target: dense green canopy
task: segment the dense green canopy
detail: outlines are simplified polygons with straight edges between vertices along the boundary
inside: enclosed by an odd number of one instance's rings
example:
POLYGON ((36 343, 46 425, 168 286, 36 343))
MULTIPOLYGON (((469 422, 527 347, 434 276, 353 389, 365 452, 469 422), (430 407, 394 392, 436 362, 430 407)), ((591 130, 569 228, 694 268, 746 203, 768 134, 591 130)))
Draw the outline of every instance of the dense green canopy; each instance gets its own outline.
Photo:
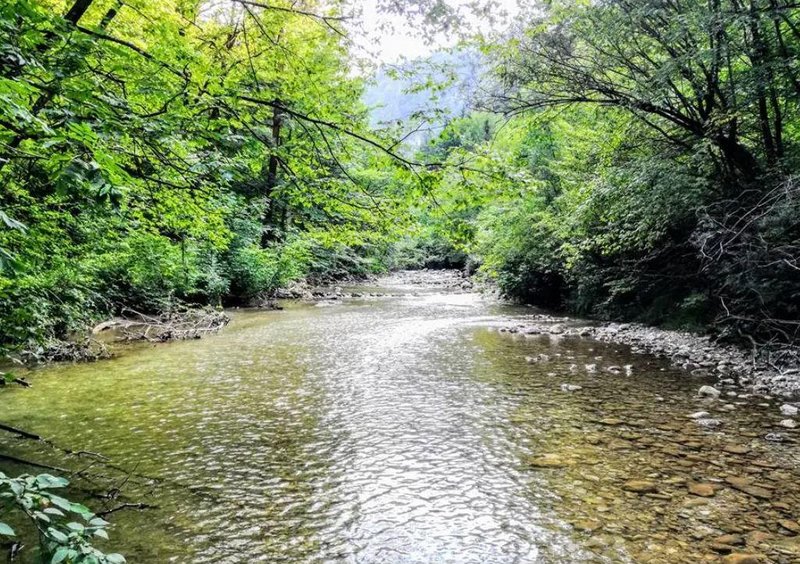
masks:
MULTIPOLYGON (((83 0, 72 2, 11 0, 1 6, 0 212, 4 227, 0 232, 0 341, 7 350, 59 338, 126 307, 156 312, 177 303, 249 304, 296 280, 371 273, 396 266, 480 266, 509 296, 592 315, 721 327, 761 340, 793 341, 798 327, 798 248, 797 199, 800 18, 796 5, 774 0, 548 2, 524 8, 507 34, 467 41, 482 52, 484 75, 461 115, 427 128, 429 141, 420 149, 401 141, 421 127, 415 121, 377 131, 362 100, 365 83, 351 37, 360 30, 350 19, 360 3, 231 1, 218 2, 83 0)), ((408 3, 378 2, 382 11, 411 18, 430 35, 445 32, 464 38, 474 21, 499 15, 494 2, 475 3, 476 13, 463 20, 466 6, 428 0, 408 3)), ((442 72, 423 76, 414 91, 457 92, 442 72)))

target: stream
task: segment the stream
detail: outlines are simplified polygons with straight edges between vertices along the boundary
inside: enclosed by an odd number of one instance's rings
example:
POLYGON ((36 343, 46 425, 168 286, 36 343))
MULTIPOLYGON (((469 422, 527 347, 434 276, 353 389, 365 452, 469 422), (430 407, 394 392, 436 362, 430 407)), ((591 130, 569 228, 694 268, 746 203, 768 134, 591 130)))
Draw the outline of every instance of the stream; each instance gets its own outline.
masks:
MULTIPOLYGON (((632 354, 626 347, 574 337, 510 334, 499 329, 528 319, 536 310, 508 305, 445 285, 419 285, 413 276, 399 274, 357 289, 360 297, 311 303, 286 301, 283 311, 234 311, 232 323, 219 334, 196 341, 129 346, 114 359, 91 364, 55 365, 30 373, 31 389, 10 388, 0 393, 0 421, 35 432, 65 447, 100 453, 112 459, 123 496, 114 502, 146 503, 156 508, 121 510, 109 516, 111 539, 101 547, 124 554, 130 563, 339 562, 387 563, 638 562, 751 562, 736 554, 756 554, 763 562, 800 563, 800 432, 776 426, 783 418, 778 400, 741 394, 706 400, 696 393, 707 382, 654 357, 632 354)), ((74 470, 88 467, 92 458, 67 456, 46 446, 0 433, 0 452, 74 470)), ((103 488, 90 477, 75 480, 76 492, 103 488)), ((36 470, 0 461, 0 470, 11 474, 36 470)), ((89 471, 108 474, 100 461, 89 471)), ((87 496, 83 501, 96 509, 101 503, 87 496)))

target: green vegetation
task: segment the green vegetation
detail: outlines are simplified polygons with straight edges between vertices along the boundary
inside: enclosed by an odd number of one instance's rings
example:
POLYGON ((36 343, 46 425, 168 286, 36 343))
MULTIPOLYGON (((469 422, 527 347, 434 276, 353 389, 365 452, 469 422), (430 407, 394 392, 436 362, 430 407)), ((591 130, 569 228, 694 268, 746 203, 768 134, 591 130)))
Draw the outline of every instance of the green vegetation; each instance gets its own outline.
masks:
MULTIPOLYGON (((115 553, 103 553, 92 545, 95 539, 109 539, 106 527, 110 524, 94 514, 83 505, 71 502, 55 494, 49 490, 64 488, 69 484, 68 480, 47 474, 25 475, 15 478, 9 478, 0 471, 0 505, 4 513, 9 510, 24 517, 39 539, 41 561, 53 564, 119 564, 125 562, 125 557, 115 553), (76 522, 70 515, 81 518, 76 522)), ((16 538, 16 532, 11 526, 0 521, 0 539, 16 538)))
POLYGON ((383 150, 378 136, 366 130, 366 109, 359 101, 363 81, 351 73, 337 14, 239 2, 212 8, 202 2, 154 2, 13 0, 0 6, 0 177, 3 187, 0 197, 0 312, 0 346, 8 351, 67 336, 126 307, 149 312, 163 310, 178 301, 200 304, 246 304, 296 279, 370 273, 384 268, 379 256, 389 232, 402 226, 397 214, 400 193, 389 179, 406 165, 383 150))
MULTIPOLYGON (((716 328, 736 337, 793 342, 798 328, 798 135, 800 20, 797 7, 772 0, 680 2, 610 0, 596 3, 551 2, 525 14, 513 34, 480 43, 485 68, 479 112, 462 109, 417 150, 402 142, 418 112, 381 130, 369 125, 369 110, 361 101, 365 83, 354 66, 345 20, 350 4, 228 3, 11 0, 0 9, 0 143, 0 226, 0 344, 6 352, 65 338, 126 307, 157 313, 177 304, 248 305, 295 281, 332 279, 402 267, 480 267, 509 297, 599 317, 716 328)), ((426 29, 458 30, 458 12, 443 1, 381 2, 382 10, 420 17, 426 29)), ((417 103, 427 87, 452 103, 454 87, 440 69, 411 89, 417 103)), ((437 66, 459 65, 474 57, 436 57, 437 66)))
POLYGON ((715 329, 744 343, 793 342, 798 336, 800 309, 800 114, 800 11, 794 5, 770 1, 679 2, 610 0, 596 3, 553 2, 511 39, 484 47, 496 67, 488 103, 507 119, 477 113, 454 122, 427 148, 430 158, 447 163, 438 173, 439 231, 470 252, 507 295, 535 304, 600 317, 715 329))

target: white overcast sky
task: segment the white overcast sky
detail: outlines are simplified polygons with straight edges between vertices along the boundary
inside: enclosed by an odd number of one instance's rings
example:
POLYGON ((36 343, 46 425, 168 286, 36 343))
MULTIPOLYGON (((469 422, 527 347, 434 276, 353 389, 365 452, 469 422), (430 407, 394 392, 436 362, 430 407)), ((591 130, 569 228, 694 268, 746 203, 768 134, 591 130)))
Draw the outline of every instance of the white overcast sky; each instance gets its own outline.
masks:
MULTIPOLYGON (((459 40, 454 34, 450 35, 441 33, 427 41, 404 17, 377 12, 377 0, 361 0, 363 8, 363 23, 365 32, 355 34, 354 41, 362 55, 377 58, 377 63, 390 64, 398 63, 404 59, 412 59, 425 56, 439 49, 453 46, 459 40)), ((495 0, 500 6, 500 10, 507 15, 506 22, 512 20, 519 13, 518 0, 495 0)), ((475 31, 487 34, 497 30, 489 21, 471 18, 470 21, 475 31)), ((470 0, 447 0, 451 5, 466 7, 470 0)), ((502 23, 498 26, 508 25, 502 23)))

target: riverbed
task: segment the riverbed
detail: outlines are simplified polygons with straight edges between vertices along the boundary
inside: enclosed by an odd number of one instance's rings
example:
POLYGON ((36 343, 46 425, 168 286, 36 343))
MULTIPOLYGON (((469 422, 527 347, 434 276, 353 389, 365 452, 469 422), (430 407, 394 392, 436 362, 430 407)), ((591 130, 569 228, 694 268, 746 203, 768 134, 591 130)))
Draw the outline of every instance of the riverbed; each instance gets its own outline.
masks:
MULTIPOLYGON (((362 562, 366 563, 649 562, 734 562, 737 554, 757 554, 763 562, 800 562, 800 433, 781 427, 780 401, 736 391, 705 399, 696 392, 708 382, 655 357, 635 354, 625 347, 572 335, 507 333, 500 329, 535 317, 534 309, 503 304, 452 284, 431 285, 412 277, 397 276, 349 290, 359 297, 315 302, 286 301, 282 311, 234 311, 229 328, 202 340, 130 347, 113 359, 92 364, 56 365, 26 375, 34 386, 4 390, 0 396, 0 421, 38 433, 65 448, 101 453, 112 461, 95 463, 73 493, 97 510, 140 502, 152 508, 119 510, 108 517, 114 524, 106 548, 125 554, 129 562, 362 562), (103 502, 85 494, 107 489, 108 482, 122 487, 120 497, 103 502)), ((0 435, 0 452, 74 470, 87 467, 92 458, 68 456, 47 446, 0 435)), ((0 469, 11 473, 35 470, 0 462, 0 469)))

